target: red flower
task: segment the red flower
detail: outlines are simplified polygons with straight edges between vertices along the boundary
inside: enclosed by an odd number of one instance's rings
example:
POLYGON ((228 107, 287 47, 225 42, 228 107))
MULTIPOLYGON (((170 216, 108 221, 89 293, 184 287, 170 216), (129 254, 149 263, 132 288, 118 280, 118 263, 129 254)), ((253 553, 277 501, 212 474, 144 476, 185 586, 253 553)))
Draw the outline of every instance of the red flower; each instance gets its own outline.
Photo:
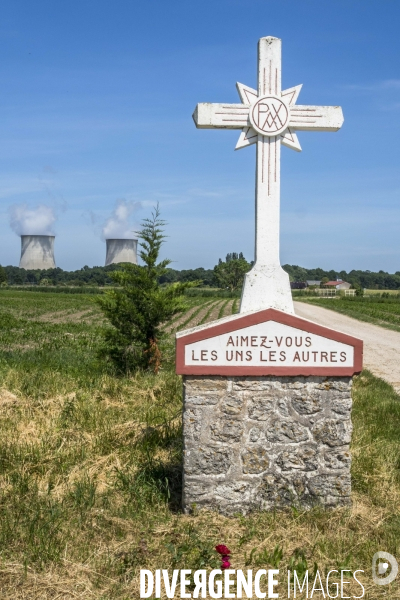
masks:
POLYGON ((231 564, 228 559, 228 557, 223 557, 222 563, 221 566, 221 570, 230 569, 228 568, 232 565, 231 564))
POLYGON ((222 555, 222 559, 224 560, 224 558, 228 558, 228 557, 231 553, 231 552, 227 546, 221 544, 216 546, 215 549, 218 553, 222 555))

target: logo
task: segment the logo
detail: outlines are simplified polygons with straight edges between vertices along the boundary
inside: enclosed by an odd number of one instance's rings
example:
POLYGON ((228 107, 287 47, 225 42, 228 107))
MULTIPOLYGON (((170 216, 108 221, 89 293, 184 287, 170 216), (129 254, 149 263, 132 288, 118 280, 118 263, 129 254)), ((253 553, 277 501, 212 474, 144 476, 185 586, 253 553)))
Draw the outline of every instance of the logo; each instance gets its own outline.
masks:
POLYGON ((378 585, 386 585, 392 582, 396 577, 398 573, 398 564, 394 556, 386 552, 380 551, 374 554, 372 562, 372 574, 374 583, 378 585))
POLYGON ((263 135, 268 136, 275 136, 286 130, 289 119, 289 110, 285 103, 280 99, 274 96, 266 96, 259 99, 250 109, 250 120, 254 128, 263 135))

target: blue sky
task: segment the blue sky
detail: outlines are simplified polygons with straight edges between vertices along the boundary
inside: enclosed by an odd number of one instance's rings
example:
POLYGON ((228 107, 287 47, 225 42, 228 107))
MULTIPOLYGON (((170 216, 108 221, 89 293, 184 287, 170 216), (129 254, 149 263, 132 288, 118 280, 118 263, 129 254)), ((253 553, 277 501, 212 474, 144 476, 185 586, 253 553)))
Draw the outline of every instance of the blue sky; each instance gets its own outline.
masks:
POLYGON ((159 201, 162 215, 168 222, 164 254, 173 260, 175 268, 211 267, 228 252, 242 251, 248 259, 253 258, 255 146, 234 152, 238 132, 196 130, 191 115, 197 102, 238 102, 235 81, 255 87, 257 40, 269 34, 283 39, 283 87, 304 83, 298 102, 302 104, 340 104, 346 121, 338 133, 299 132, 302 154, 282 148, 281 233, 281 263, 336 269, 400 270, 400 3, 396 0, 144 0, 71 0, 67 2, 6 0, 2 5, 0 32, 0 264, 19 264, 19 239, 9 226, 9 206, 49 204, 57 211, 56 234, 56 262, 64 270, 104 264, 105 245, 100 236, 101 223, 109 216, 118 198, 142 205, 133 212, 132 228, 151 212, 151 207, 159 201))

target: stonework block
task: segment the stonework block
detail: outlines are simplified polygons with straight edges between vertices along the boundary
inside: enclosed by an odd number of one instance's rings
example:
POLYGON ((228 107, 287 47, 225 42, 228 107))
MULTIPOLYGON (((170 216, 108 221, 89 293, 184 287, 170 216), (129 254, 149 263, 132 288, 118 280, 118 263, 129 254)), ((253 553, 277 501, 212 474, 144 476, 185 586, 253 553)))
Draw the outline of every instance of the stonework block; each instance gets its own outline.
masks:
POLYGON ((348 505, 350 501, 350 454, 349 447, 351 435, 351 377, 298 376, 294 377, 272 376, 256 376, 224 377, 208 375, 200 376, 185 375, 184 380, 184 403, 183 426, 184 432, 183 507, 186 513, 194 507, 212 509, 228 515, 239 512, 244 514, 252 510, 267 510, 292 506, 308 508, 318 504, 328 507, 348 505))

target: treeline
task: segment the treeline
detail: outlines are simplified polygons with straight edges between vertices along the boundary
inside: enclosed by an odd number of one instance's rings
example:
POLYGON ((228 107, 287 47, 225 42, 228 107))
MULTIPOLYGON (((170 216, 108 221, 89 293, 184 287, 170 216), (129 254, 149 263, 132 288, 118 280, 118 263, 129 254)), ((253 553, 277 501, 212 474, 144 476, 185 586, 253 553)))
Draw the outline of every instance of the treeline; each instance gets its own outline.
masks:
MULTIPOLYGON (((12 285, 89 286, 93 287, 111 285, 112 283, 109 273, 118 269, 119 265, 101 266, 91 267, 85 266, 75 271, 65 271, 59 268, 44 270, 27 270, 12 266, 0 267, 0 283, 12 285)), ((291 281, 321 280, 326 276, 330 281, 339 278, 350 283, 355 287, 360 287, 370 289, 386 289, 391 290, 400 289, 400 271, 390 274, 382 270, 378 272, 355 270, 349 272, 332 270, 328 271, 320 268, 312 269, 306 269, 299 266, 286 264, 282 267, 289 275, 291 281)), ((160 277, 160 283, 166 283, 196 281, 202 281, 202 285, 206 287, 227 287, 219 275, 220 262, 214 269, 205 269, 201 267, 196 269, 178 270, 170 268, 160 277)), ((233 264, 228 259, 227 264, 233 264)))
POLYGON ((214 270, 212 269, 205 269, 200 267, 196 269, 182 270, 181 271, 170 268, 167 269, 167 273, 160 278, 160 283, 188 282, 193 281, 202 281, 204 286, 211 287, 218 287, 215 279, 214 270))
MULTIPOLYGON (((74 271, 65 271, 60 268, 56 268, 44 270, 27 270, 12 266, 0 267, 0 283, 4 282, 10 285, 25 285, 33 286, 37 285, 82 286, 105 286, 113 284, 109 273, 118 269, 119 265, 113 264, 108 266, 99 266, 91 267, 85 266, 78 270, 74 271)), ((203 282, 203 285, 212 287, 217 285, 214 279, 214 271, 211 269, 197 268, 199 269, 181 270, 167 269, 167 273, 160 278, 160 283, 164 283, 183 282, 199 280, 203 282)))
POLYGON ((12 266, 0 267, 0 284, 3 280, 10 285, 28 285, 32 286, 39 285, 81 286, 104 286, 112 284, 109 273, 118 269, 118 265, 113 264, 105 267, 91 267, 85 266, 79 270, 73 271, 65 271, 60 268, 56 268, 44 270, 27 270, 12 266))
POLYGON ((312 269, 306 269, 296 265, 290 265, 286 264, 282 268, 289 274, 291 281, 321 280, 326 276, 330 281, 339 278, 350 283, 355 287, 371 289, 384 289, 393 290, 400 289, 400 271, 396 271, 393 275, 381 270, 377 272, 357 270, 353 270, 349 272, 343 271, 338 272, 333 270, 327 271, 320 268, 312 269))
MULTIPOLYGON (((60 268, 49 269, 45 270, 27 270, 12 266, 0 267, 0 283, 4 281, 10 285, 58 285, 81 286, 106 286, 112 283, 109 273, 118 269, 119 265, 113 264, 105 267, 101 266, 91 267, 85 266, 79 270, 73 271, 65 271, 60 268)), ((181 270, 167 269, 167 273, 160 278, 160 283, 186 282, 189 281, 202 281, 204 286, 215 286, 214 271, 211 269, 197 268, 199 269, 181 270)))

